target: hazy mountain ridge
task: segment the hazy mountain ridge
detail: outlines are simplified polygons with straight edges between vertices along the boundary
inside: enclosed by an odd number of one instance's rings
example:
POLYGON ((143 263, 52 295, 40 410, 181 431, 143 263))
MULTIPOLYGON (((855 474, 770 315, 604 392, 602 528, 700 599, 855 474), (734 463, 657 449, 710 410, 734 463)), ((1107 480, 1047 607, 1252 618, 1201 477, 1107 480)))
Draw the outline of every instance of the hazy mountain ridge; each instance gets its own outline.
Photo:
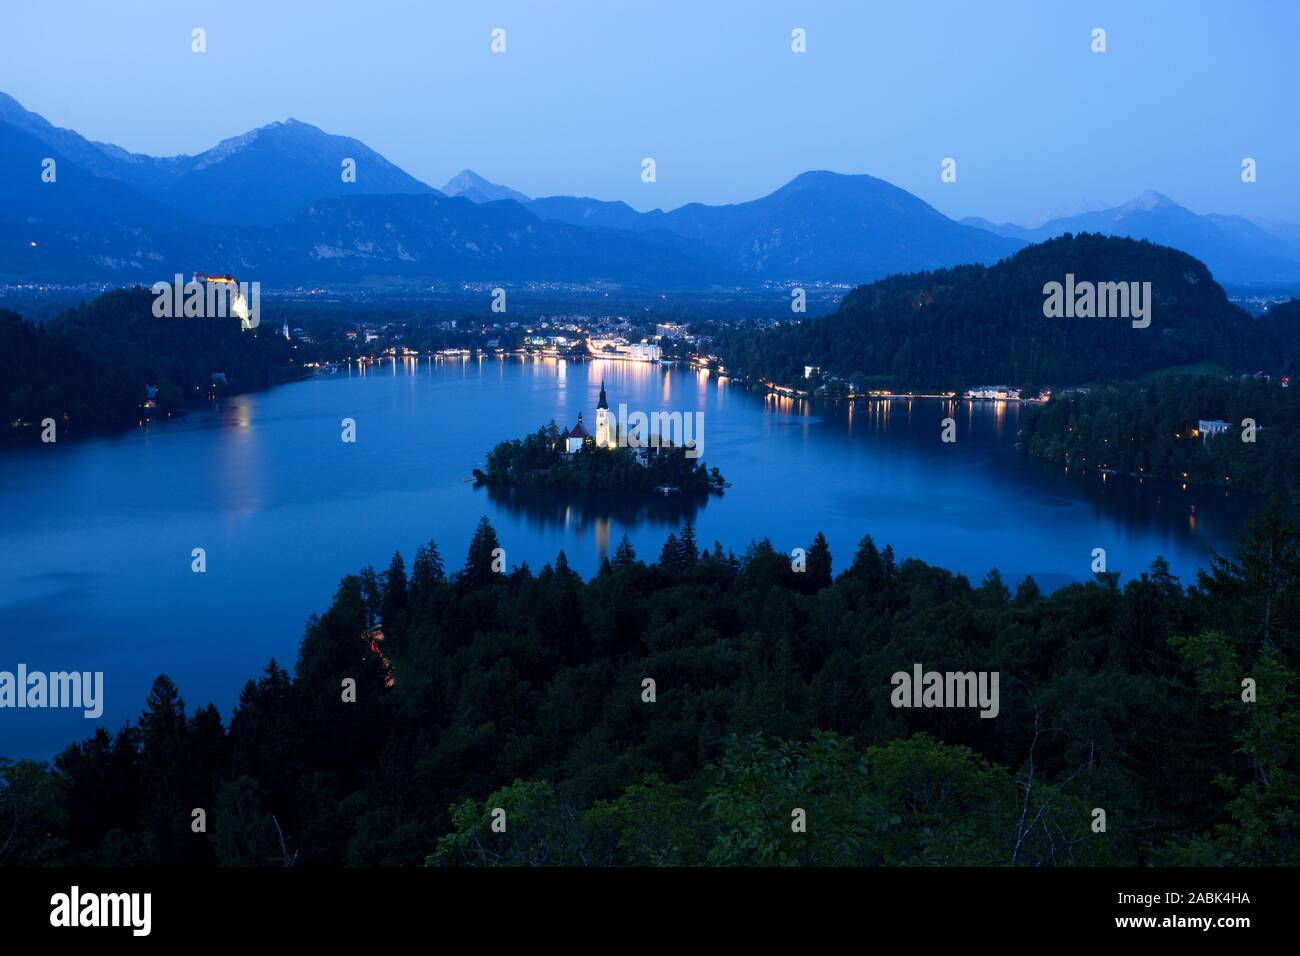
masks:
POLYGON ((505 200, 511 200, 525 205, 530 202, 530 198, 519 191, 488 181, 472 170, 465 169, 446 183, 441 190, 447 196, 461 196, 477 203, 505 200))
POLYGON ((460 277, 609 282, 667 288, 703 287, 769 280, 857 282, 896 272, 970 261, 992 261, 1017 249, 1021 243, 955 223, 910 194, 871 177, 807 173, 766 197, 728 207, 693 203, 672 211, 640 213, 625 204, 562 196, 536 200, 465 170, 446 185, 465 205, 428 203, 427 196, 442 196, 358 141, 290 119, 233 136, 194 156, 150 158, 58 128, 6 97, 0 103, 0 141, 9 141, 13 175, 0 185, 7 241, 0 247, 0 272, 17 280, 149 280, 160 271, 266 271, 277 280, 354 281, 361 272, 380 278, 460 277), (40 183, 38 170, 45 155, 58 161, 57 184, 40 183), (356 160, 356 182, 343 182, 340 164, 345 156, 356 160), (379 194, 393 199, 380 205, 359 201, 379 194))
POLYGON ((858 284, 893 275, 975 263, 991 264, 1074 223, 1089 231, 1139 234, 1195 253, 1224 277, 1300 278, 1300 241, 1240 217, 1199 217, 1154 192, 1122 207, 1050 222, 1034 230, 973 220, 957 223, 912 194, 872 176, 809 171, 762 198, 730 205, 691 203, 669 211, 640 212, 625 203, 556 195, 535 200, 466 169, 446 184, 446 195, 417 180, 356 139, 332 134, 291 118, 227 138, 199 154, 156 158, 90 140, 51 123, 0 93, 0 275, 18 281, 152 281, 161 271, 262 272, 275 281, 353 282, 362 278, 460 278, 612 283, 662 288, 708 287, 768 281, 858 284), (41 182, 42 161, 57 161, 57 182, 41 182), (343 181, 343 160, 356 161, 356 182, 343 181), (456 198, 458 203, 429 202, 430 197, 456 198))
POLYGON ((861 282, 899 272, 972 262, 992 262, 1016 251, 1022 244, 952 221, 915 196, 876 177, 811 170, 764 197, 739 204, 714 206, 694 202, 673 210, 638 213, 625 203, 566 197, 550 197, 533 201, 528 207, 542 216, 582 225, 593 225, 637 231, 661 230, 692 239, 755 278, 861 282))
MULTIPOLYGON (((413 178, 357 139, 330 134, 294 119, 269 124, 223 140, 211 148, 193 156, 153 157, 91 141, 70 130, 56 127, 0 93, 0 136, 10 128, 30 137, 17 155, 39 172, 41 159, 50 155, 58 160, 56 185, 95 178, 120 182, 135 191, 143 201, 169 207, 173 213, 160 226, 182 221, 240 225, 268 225, 285 220, 318 199, 356 194, 433 193, 433 188, 413 178), (343 160, 356 161, 356 182, 343 181, 343 160)), ((86 203, 84 226, 96 226, 97 205, 86 203)), ((39 213, 39 205, 33 209, 19 208, 19 212, 39 213)), ((40 194, 42 199, 54 198, 52 191, 40 194)))
POLYGON ((1149 191, 1117 207, 1051 220, 1033 229, 1010 223, 994 223, 978 217, 966 217, 962 223, 1028 242, 1039 242, 1068 233, 1091 232, 1150 241, 1184 250, 1207 264, 1217 279, 1229 281, 1284 281, 1300 279, 1300 227, 1280 222, 1267 227, 1240 216, 1214 214, 1198 215, 1156 191, 1149 191))

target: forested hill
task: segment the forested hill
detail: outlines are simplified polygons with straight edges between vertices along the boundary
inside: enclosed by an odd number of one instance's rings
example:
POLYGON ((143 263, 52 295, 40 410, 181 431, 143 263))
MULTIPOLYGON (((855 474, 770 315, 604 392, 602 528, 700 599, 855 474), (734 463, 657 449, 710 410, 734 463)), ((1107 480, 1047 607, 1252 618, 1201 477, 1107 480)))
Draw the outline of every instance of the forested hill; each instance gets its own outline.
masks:
POLYGON ((500 864, 1239 865, 1300 863, 1300 707, 1300 530, 1276 503, 1257 516, 1232 558, 1219 558, 1186 590, 1158 559, 1147 573, 1133 567, 1044 596, 1030 579, 1006 583, 993 571, 981 585, 863 540, 855 555, 833 555, 820 534, 809 547, 803 574, 767 540, 740 556, 698 547, 691 525, 668 538, 656 562, 640 560, 626 540, 592 580, 581 580, 561 555, 534 574, 524 565, 494 574, 497 534, 481 522, 460 571, 448 571, 432 543, 380 574, 371 569, 343 578, 331 607, 308 623, 293 676, 274 662, 245 686, 228 726, 213 706, 189 709, 170 680, 160 676, 138 721, 72 745, 50 765, 0 759, 0 791, 12 808, 0 817, 0 864, 196 865, 500 864), (996 719, 963 707, 901 708, 891 694, 895 674, 919 667, 1001 675, 996 719), (207 808, 208 832, 191 829, 195 807, 207 808), (509 814, 506 833, 492 829, 496 807, 509 814), (806 811, 806 833, 790 827, 794 808, 806 811))
POLYGON ((241 332, 239 319, 156 318, 152 311, 154 297, 149 290, 138 287, 106 293, 39 326, 12 312, 0 309, 0 420, 5 424, 0 434, 11 440, 39 440, 41 420, 52 417, 58 424, 57 440, 100 430, 134 426, 140 419, 147 386, 155 388, 153 415, 162 415, 207 402, 216 372, 224 376, 223 391, 234 392, 262 389, 300 374, 290 345, 268 326, 241 332))
POLYGON ((1050 240, 988 267, 975 265, 892 277, 853 290, 835 314, 758 332, 739 332, 720 340, 718 351, 733 374, 792 386, 804 381, 804 366, 817 366, 841 388, 956 389, 982 384, 1069 386, 1092 381, 1135 378, 1160 369, 1209 362, 1231 371, 1289 371, 1296 361, 1295 323, 1282 316, 1255 320, 1231 302, 1203 264, 1183 252, 1141 241, 1081 233, 1050 240), (1068 273, 1080 282, 1151 282, 1150 327, 1136 329, 1127 318, 1045 318, 1045 283, 1064 284, 1068 273), (1289 336, 1278 328, 1283 322, 1292 331, 1289 336))

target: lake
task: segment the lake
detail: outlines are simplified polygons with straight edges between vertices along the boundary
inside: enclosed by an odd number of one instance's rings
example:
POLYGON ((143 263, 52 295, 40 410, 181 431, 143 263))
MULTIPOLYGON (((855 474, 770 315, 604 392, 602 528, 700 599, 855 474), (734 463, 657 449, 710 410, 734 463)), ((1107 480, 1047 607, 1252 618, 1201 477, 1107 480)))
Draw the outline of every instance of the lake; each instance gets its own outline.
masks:
POLYGON ((525 561, 536 571, 563 549, 572 567, 589 576, 627 533, 641 557, 654 561, 667 534, 692 516, 700 542, 742 552, 751 540, 766 537, 786 552, 825 532, 840 571, 865 533, 897 552, 960 571, 977 583, 995 566, 1012 589, 1028 573, 1046 590, 1089 577, 1093 548, 1106 549, 1109 568, 1133 577, 1163 554, 1186 585, 1210 549, 1229 547, 1253 503, 1250 496, 1112 476, 1068 474, 1062 466, 1027 460, 1014 447, 1021 408, 1015 404, 898 400, 825 405, 745 391, 705 371, 645 364, 510 357, 399 359, 226 400, 217 406, 120 436, 10 451, 0 460, 0 670, 104 671, 104 716, 95 722, 74 711, 0 709, 0 755, 49 757, 65 744, 138 715, 154 676, 169 673, 191 708, 214 701, 227 716, 243 685, 273 656, 292 668, 306 617, 326 608, 340 577, 370 563, 382 571, 398 548, 410 563, 418 544, 435 538, 450 569, 460 567, 478 517, 491 517, 512 565, 525 561), (602 379, 614 411, 703 411, 703 461, 719 468, 734 487, 702 502, 676 497, 477 489, 468 478, 494 444, 549 423, 572 426, 580 410, 590 431, 602 379), (940 442, 940 421, 951 413, 959 426, 955 444, 940 442), (193 548, 206 549, 207 572, 191 572, 193 548), (356 420, 356 443, 341 441, 343 418, 356 420))

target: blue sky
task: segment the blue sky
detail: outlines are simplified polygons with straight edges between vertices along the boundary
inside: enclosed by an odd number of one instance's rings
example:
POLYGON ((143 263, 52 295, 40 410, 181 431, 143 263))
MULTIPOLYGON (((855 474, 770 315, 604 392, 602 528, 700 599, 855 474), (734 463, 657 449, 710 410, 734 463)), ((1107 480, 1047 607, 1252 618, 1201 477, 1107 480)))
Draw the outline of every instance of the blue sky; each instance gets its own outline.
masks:
POLYGON ((198 152, 231 135, 289 116, 359 138, 414 175, 437 186, 464 167, 533 195, 580 194, 626 201, 639 209, 740 201, 763 195, 808 168, 871 173, 915 193, 950 215, 1026 221, 1091 200, 1113 205, 1153 188, 1195 210, 1300 220, 1300 72, 1294 47, 1300 32, 1300 4, 1291 0, 1127 2, 774 2, 569 2, 249 0, 45 0, 5 4, 0 15, 0 88, 54 123, 135 151, 161 155, 198 152), (1258 160, 1259 182, 1242 184, 1239 164, 1246 155, 1258 160), (495 56, 488 48, 493 27, 506 29, 507 53, 495 56), (208 53, 189 51, 193 27, 207 30, 208 53), (641 158, 656 159, 658 182, 641 183, 641 158), (807 30, 807 53, 790 52, 790 30, 807 30), (957 159, 957 183, 940 183, 940 162, 957 159), (1107 53, 1090 52, 1092 28, 1107 30, 1107 53))

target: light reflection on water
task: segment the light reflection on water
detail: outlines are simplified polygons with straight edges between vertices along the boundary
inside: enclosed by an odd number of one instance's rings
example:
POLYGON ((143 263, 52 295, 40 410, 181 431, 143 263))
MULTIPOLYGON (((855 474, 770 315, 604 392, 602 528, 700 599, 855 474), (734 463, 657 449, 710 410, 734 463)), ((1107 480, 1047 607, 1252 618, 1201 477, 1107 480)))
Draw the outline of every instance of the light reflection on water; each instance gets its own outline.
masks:
MULTIPOLYGON (((383 570, 396 548, 410 561, 418 544, 436 538, 449 567, 459 566, 479 515, 493 520, 512 565, 526 560, 535 571, 563 549, 573 568, 590 575, 627 533, 641 557, 654 560, 668 532, 693 517, 700 542, 737 552, 764 535, 785 552, 825 532, 840 570, 866 533, 898 552, 958 570, 978 582, 995 565, 1012 586, 1030 572, 1045 589, 1088 577, 1092 548, 1106 547, 1109 567, 1131 577, 1162 553, 1187 584, 1210 546, 1224 548, 1243 520, 1249 497, 1158 482, 1067 473, 1060 465, 1025 461, 1013 447, 1020 413, 1018 405, 896 398, 821 406, 793 396, 745 392, 717 373, 636 363, 469 357, 386 361, 222 403, 146 431, 16 452, 0 459, 0 666, 106 671, 106 728, 138 713, 153 677, 165 670, 193 706, 213 699, 226 713, 243 684, 272 657, 292 664, 305 617, 326 607, 340 577, 369 563, 383 570), (704 412, 704 459, 734 483, 723 497, 581 495, 475 488, 469 478, 493 444, 547 424, 591 423, 602 380, 613 410, 704 412), (958 424, 958 442, 940 443, 940 422, 951 415, 958 424), (191 549, 207 550, 208 573, 190 573, 191 549), (345 416, 357 422, 356 444, 340 441, 345 416)), ((0 723, 0 755, 44 755, 97 725, 56 711, 9 711, 0 723)))

